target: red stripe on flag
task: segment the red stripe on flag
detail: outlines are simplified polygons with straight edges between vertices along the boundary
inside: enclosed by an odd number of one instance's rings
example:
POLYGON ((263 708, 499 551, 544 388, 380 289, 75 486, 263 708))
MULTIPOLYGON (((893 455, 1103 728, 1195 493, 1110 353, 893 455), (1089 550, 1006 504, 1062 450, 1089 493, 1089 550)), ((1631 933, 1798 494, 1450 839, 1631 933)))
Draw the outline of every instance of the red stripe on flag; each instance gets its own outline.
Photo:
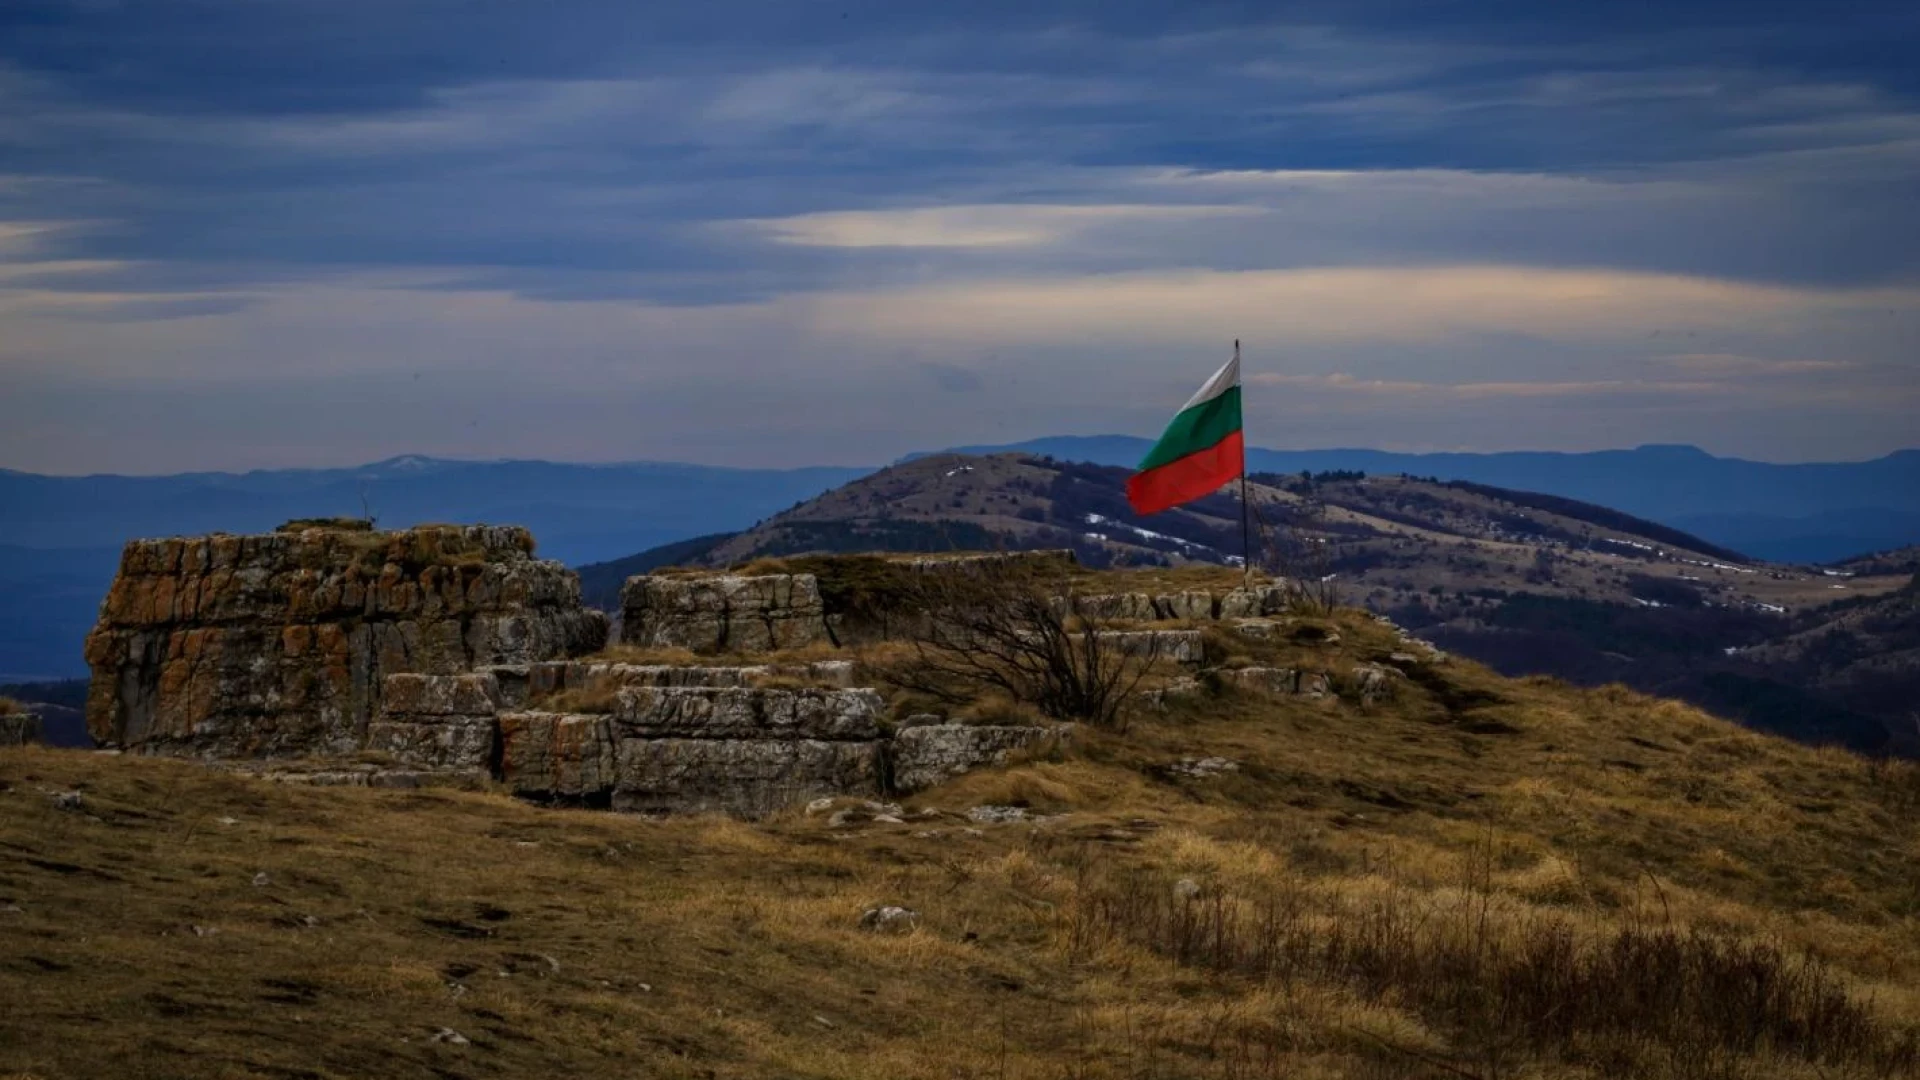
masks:
POLYGON ((1127 500, 1137 514, 1152 514, 1212 493, 1242 473, 1244 457, 1242 431, 1235 430, 1216 444, 1155 468, 1137 473, 1128 480, 1127 500))

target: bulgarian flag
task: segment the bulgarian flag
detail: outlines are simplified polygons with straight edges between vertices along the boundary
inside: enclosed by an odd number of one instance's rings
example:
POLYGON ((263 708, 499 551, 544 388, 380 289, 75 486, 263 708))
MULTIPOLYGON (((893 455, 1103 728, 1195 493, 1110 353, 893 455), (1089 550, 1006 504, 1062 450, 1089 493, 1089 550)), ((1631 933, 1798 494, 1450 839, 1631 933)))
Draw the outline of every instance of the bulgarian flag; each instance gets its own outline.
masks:
POLYGON ((1127 500, 1138 514, 1151 514, 1206 496, 1244 473, 1239 349, 1236 341, 1234 358, 1216 372, 1183 406, 1128 481, 1127 500))

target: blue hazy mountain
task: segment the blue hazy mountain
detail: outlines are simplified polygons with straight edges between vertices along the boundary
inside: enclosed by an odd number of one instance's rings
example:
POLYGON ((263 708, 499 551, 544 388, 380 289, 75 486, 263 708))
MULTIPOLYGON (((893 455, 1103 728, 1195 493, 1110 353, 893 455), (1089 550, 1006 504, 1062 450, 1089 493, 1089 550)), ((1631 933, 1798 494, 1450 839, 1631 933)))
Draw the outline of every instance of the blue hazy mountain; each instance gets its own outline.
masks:
MULTIPOLYGON (((1715 456, 1693 446, 1649 445, 1632 449, 1591 452, 1400 453, 1363 449, 1287 450, 1249 449, 1249 468, 1279 473, 1353 471, 1465 480, 1509 489, 1559 495, 1605 506, 1669 525, 1755 557, 1779 561, 1831 561, 1857 554, 1920 542, 1920 450, 1905 450, 1862 462, 1778 464, 1715 456)), ((953 452, 978 454, 1014 451, 1109 465, 1135 466, 1151 446, 1151 440, 1128 436, 1046 437, 1008 445, 957 447, 953 452)))

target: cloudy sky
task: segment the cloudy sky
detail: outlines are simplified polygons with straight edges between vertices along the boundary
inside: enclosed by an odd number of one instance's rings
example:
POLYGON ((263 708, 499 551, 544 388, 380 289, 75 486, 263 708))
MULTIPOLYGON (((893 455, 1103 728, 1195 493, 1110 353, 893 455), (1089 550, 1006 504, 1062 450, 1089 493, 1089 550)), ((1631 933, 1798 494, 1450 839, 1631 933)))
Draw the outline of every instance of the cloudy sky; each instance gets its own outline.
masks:
POLYGON ((1314 3, 696 0, 8 0, 0 6, 0 467, 61 473, 344 464, 401 454, 763 464, 878 463, 911 450, 1055 434, 1156 433, 1172 409, 1244 338, 1250 442, 1277 447, 1584 449, 1674 441, 1767 460, 1858 458, 1920 443, 1920 4, 1839 0, 1645 5, 1314 3))

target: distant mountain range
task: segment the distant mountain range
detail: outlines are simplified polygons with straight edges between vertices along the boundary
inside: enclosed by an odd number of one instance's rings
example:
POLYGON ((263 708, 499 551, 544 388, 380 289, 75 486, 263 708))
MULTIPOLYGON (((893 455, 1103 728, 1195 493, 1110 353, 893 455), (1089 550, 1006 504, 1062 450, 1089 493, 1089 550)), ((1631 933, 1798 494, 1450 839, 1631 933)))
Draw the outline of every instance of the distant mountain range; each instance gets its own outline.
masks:
MULTIPOLYGON (((543 554, 576 565, 605 562, 686 538, 739 530, 874 470, 866 468, 729 469, 671 463, 588 465, 525 461, 469 462, 409 456, 353 468, 128 476, 53 477, 0 470, 0 513, 8 525, 0 547, 0 682, 84 674, 79 647, 127 539, 146 536, 264 531, 295 517, 373 514, 384 527, 439 521, 513 523, 533 529, 543 554)), ((1585 454, 1522 453, 1406 455, 1364 450, 1251 451, 1253 469, 1284 473, 1354 470, 1459 479, 1580 499, 1638 515, 1747 554, 1782 561, 1825 561, 1920 541, 1920 450, 1860 463, 1777 465, 1714 457, 1691 447, 1653 447, 1585 454)), ((1149 444, 1142 438, 1104 436, 1032 440, 1010 448, 1065 460, 1131 467, 1149 444)))
MULTIPOLYGON (((1262 563, 1337 599, 1387 615, 1430 640, 1514 675, 1549 674, 1588 685, 1621 682, 1806 741, 1839 742, 1869 752, 1920 753, 1913 703, 1920 689, 1920 547, 1819 569, 1757 561, 1672 527, 1578 500, 1482 484, 1334 471, 1253 474, 1249 489, 1263 523, 1262 563)), ((580 569, 589 600, 611 608, 625 577, 664 565, 736 567, 762 560, 822 553, 1071 548, 1085 566, 1229 563, 1242 551, 1240 503, 1230 490, 1151 517, 1133 514, 1123 493, 1130 470, 1021 453, 920 456, 856 480, 741 532, 703 537, 580 569)))
MULTIPOLYGON (((1718 457, 1690 445, 1648 445, 1632 449, 1579 453, 1535 452, 1406 454, 1364 449, 1283 451, 1251 448, 1247 457, 1250 470, 1280 473, 1354 471, 1472 481, 1510 489, 1571 497, 1658 521, 1753 556, 1774 561, 1825 562, 1920 542, 1920 450, 1908 449, 1863 462, 1777 464, 1718 457)), ((1102 464, 1132 466, 1149 450, 1152 441, 1127 435, 1041 438, 1013 444, 956 447, 951 453, 986 454, 1014 451, 1102 464)))

